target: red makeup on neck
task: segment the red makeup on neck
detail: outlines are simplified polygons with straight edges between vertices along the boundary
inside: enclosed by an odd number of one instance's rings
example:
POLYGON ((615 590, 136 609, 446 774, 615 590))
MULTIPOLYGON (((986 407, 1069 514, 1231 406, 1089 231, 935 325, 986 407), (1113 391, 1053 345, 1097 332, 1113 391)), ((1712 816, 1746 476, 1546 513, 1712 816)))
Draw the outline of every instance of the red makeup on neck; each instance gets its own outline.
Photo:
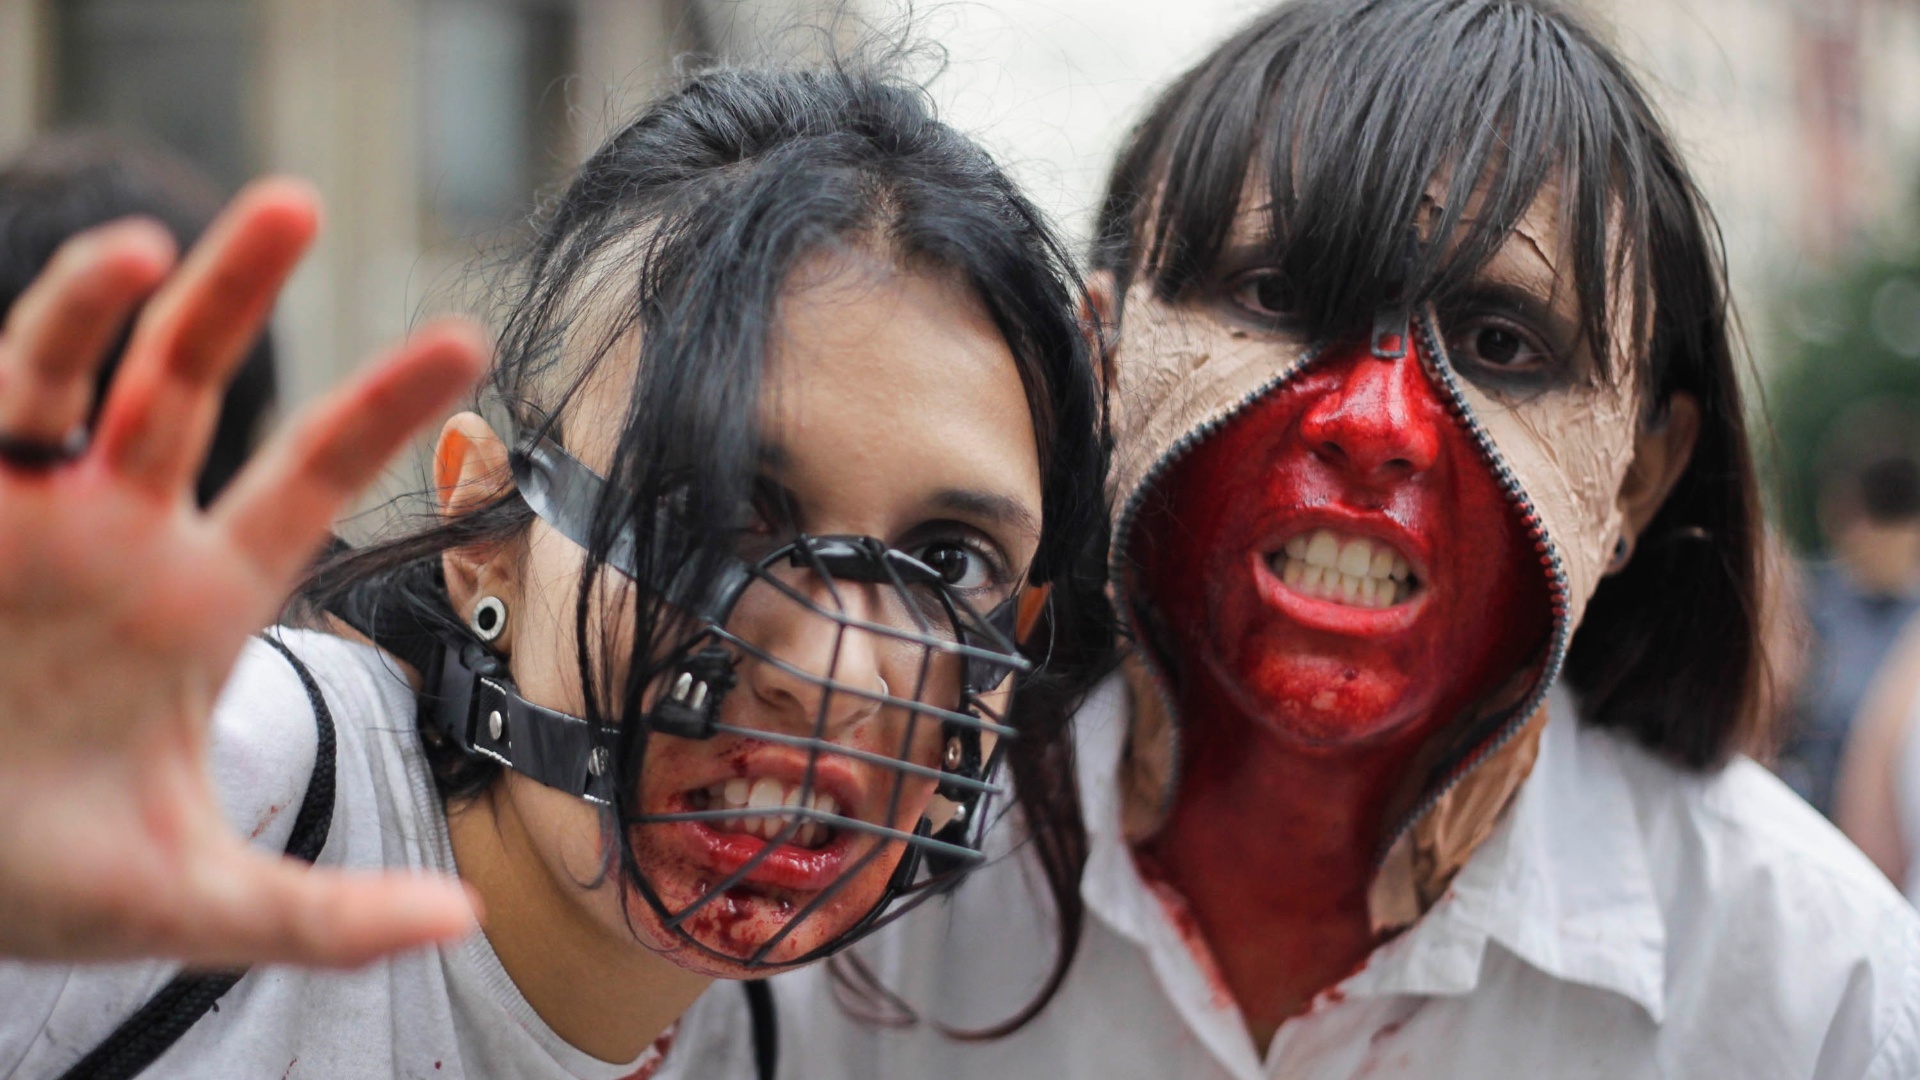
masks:
POLYGON ((1182 770, 1172 815, 1152 846, 1151 861, 1189 901, 1250 1024, 1271 1028, 1362 961, 1373 945, 1364 899, 1388 811, 1418 750, 1530 658, 1550 624, 1545 578, 1509 499, 1472 436, 1454 416, 1414 347, 1398 358, 1378 357, 1363 344, 1338 349, 1241 413, 1168 471, 1133 535, 1144 589, 1164 628, 1181 722, 1182 770))

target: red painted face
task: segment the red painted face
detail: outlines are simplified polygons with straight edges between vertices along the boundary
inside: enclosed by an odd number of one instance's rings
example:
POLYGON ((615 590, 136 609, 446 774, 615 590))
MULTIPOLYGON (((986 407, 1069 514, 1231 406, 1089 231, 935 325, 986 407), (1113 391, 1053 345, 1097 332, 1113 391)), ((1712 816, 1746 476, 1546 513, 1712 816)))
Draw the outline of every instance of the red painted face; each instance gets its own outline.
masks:
POLYGON ((1415 350, 1390 361, 1357 344, 1335 352, 1238 416, 1177 464, 1157 487, 1163 495, 1135 533, 1149 599, 1169 624, 1184 696, 1231 708, 1294 744, 1332 749, 1425 736, 1519 667, 1539 645, 1548 625, 1545 577, 1517 513, 1476 442, 1449 409, 1415 350))

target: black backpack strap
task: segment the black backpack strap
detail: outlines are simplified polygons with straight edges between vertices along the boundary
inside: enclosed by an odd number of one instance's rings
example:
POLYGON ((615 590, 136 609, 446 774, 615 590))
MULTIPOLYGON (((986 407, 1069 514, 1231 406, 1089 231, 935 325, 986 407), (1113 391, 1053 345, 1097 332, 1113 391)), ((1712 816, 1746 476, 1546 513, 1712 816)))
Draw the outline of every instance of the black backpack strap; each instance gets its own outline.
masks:
POLYGON ((777 1071, 778 1051, 777 1014, 769 985, 763 979, 742 982, 749 1005, 756 1072, 759 1080, 774 1080, 777 1071))
MULTIPOLYGON (((62 1080, 123 1080, 140 1074, 194 1025, 246 972, 182 973, 173 978, 81 1060, 60 1076, 62 1080)), ((268 633, 261 638, 284 656, 296 671, 315 713, 318 737, 314 769, 287 845, 286 854, 312 863, 327 840, 334 808, 336 776, 335 724, 321 690, 307 666, 281 641, 268 633)))

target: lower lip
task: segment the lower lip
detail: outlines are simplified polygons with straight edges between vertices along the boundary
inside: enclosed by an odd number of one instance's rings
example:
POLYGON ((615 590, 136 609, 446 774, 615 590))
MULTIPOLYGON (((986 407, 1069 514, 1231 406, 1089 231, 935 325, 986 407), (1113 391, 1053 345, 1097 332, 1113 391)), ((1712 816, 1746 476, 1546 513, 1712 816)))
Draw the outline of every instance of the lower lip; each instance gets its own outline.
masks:
MULTIPOLYGON (((851 858, 854 836, 851 830, 841 829, 821 848, 804 848, 788 843, 776 844, 740 882, 798 892, 817 892, 830 886, 840 878, 851 858)), ((716 830, 705 822, 682 822, 673 827, 685 836, 698 859, 721 877, 729 877, 767 850, 771 841, 754 835, 716 830)))
POLYGON ((1274 572, 1266 557, 1257 553, 1252 557, 1254 585, 1264 602, 1291 620, 1308 628, 1329 633, 1360 637, 1382 637, 1405 632, 1413 626, 1425 604, 1427 594, 1424 588, 1409 600, 1384 608, 1364 608, 1306 595, 1286 585, 1274 572))

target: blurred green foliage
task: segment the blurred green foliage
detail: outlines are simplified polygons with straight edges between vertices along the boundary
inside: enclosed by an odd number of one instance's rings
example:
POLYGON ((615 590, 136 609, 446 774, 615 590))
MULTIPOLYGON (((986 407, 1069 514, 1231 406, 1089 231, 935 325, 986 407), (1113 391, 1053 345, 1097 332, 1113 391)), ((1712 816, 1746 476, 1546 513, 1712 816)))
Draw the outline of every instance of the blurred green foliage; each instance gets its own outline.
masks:
MULTIPOLYGON (((1775 436, 1768 464, 1778 491, 1782 525, 1801 552, 1819 552, 1825 545, 1817 524, 1822 465, 1831 444, 1862 433, 1850 430, 1869 412, 1883 429, 1889 415, 1915 418, 1909 427, 1920 426, 1920 252, 1870 252, 1841 264, 1826 281, 1788 297, 1780 361, 1768 383, 1767 404, 1775 436)), ((1902 441, 1920 449, 1920 431, 1905 430, 1902 441)))

